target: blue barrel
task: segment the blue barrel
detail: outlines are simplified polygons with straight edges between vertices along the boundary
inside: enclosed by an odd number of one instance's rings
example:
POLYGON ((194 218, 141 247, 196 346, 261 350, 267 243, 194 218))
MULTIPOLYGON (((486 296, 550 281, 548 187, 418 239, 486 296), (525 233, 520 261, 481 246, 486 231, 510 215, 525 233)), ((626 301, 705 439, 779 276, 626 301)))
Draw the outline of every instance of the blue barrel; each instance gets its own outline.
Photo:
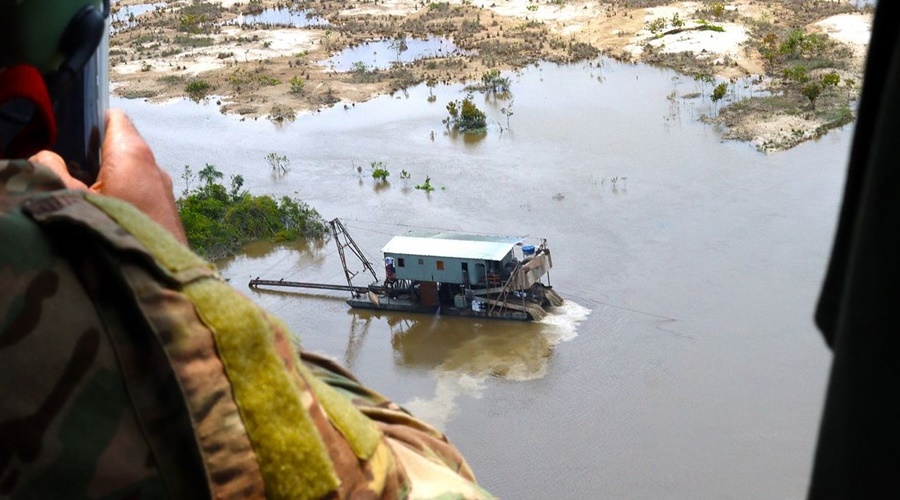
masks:
POLYGON ((523 255, 524 257, 528 257, 533 256, 535 252, 535 248, 534 245, 524 245, 522 248, 523 255))

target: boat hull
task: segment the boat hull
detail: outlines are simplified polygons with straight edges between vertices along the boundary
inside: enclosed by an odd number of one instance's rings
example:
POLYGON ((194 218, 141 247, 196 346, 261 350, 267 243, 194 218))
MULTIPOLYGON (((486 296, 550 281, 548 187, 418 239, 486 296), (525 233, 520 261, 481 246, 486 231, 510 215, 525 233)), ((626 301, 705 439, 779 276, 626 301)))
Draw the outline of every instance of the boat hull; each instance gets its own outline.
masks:
POLYGON ((446 305, 426 306, 405 298, 392 298, 379 295, 376 302, 364 296, 347 300, 347 304, 354 308, 374 310, 389 311, 435 315, 467 317, 527 321, 533 320, 532 316, 523 311, 509 310, 498 310, 490 311, 488 307, 481 311, 474 311, 470 307, 460 308, 446 305))

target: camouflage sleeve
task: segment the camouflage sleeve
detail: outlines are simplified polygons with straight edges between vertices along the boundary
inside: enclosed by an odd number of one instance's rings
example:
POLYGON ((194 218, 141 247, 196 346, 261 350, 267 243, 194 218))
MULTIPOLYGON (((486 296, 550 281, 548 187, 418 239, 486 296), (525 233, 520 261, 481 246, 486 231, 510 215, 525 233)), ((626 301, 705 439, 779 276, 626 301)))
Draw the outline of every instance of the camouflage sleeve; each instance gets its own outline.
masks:
MULTIPOLYGON (((374 422, 386 437, 396 446, 402 446, 416 451, 415 456, 428 457, 439 465, 453 471, 466 481, 476 482, 474 475, 463 457, 444 435, 426 423, 415 418, 396 404, 373 390, 363 386, 348 372, 332 360, 313 353, 301 351, 301 360, 307 364, 317 377, 336 389, 352 402, 359 410, 374 422)), ((490 497, 486 492, 479 494, 490 497)))
POLYGON ((0 237, 11 244, 0 247, 0 274, 6 289, 0 297, 0 391, 5 400, 0 409, 0 497, 119 497, 422 498, 486 498, 462 457, 443 435, 364 386, 330 360, 295 350, 289 330, 221 280, 212 266, 194 255, 130 205, 100 196, 64 191, 50 173, 29 163, 0 163, 0 237))
MULTIPOLYGON (((209 495, 203 482, 185 481, 180 468, 200 475, 199 455, 191 453, 190 422, 185 408, 174 391, 174 378, 162 352, 148 349, 142 356, 150 374, 147 390, 159 392, 152 411, 141 415, 130 398, 120 371, 116 350, 107 333, 120 325, 105 325, 99 316, 95 299, 89 295, 74 266, 60 257, 60 252, 78 247, 76 240, 60 242, 51 238, 24 213, 27 206, 55 201, 62 205, 68 199, 50 197, 49 193, 64 193, 62 184, 50 171, 24 162, 0 162, 0 281, 4 287, 0 297, 0 439, 0 498, 118 497, 125 495, 152 497, 166 494, 209 495), (164 481, 161 463, 169 463, 176 473, 164 481), (151 429, 151 440, 140 437, 144 429, 151 429)), ((80 252, 72 252, 72 259, 81 258, 80 252)), ((147 339, 133 347, 143 349, 147 339)), ((131 313, 123 309, 121 316, 128 317, 131 313)))

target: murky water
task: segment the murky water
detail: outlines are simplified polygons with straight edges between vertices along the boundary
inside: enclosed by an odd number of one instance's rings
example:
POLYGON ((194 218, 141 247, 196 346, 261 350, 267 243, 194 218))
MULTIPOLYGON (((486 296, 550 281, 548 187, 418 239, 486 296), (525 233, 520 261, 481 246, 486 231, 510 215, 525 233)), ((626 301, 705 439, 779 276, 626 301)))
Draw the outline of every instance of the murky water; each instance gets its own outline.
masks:
POLYGON ((298 28, 314 26, 325 26, 329 24, 327 20, 316 15, 310 10, 282 7, 266 9, 258 13, 245 16, 241 15, 236 22, 237 24, 275 26, 291 27, 298 28))
POLYGON ((444 37, 433 36, 423 39, 407 37, 387 40, 373 40, 344 50, 321 63, 341 72, 353 70, 355 65, 362 63, 368 69, 386 69, 395 64, 405 64, 416 60, 428 58, 448 57, 452 55, 459 55, 463 53, 451 40, 444 37))
POLYGON ((119 6, 115 0, 111 3, 116 8, 110 15, 111 29, 113 33, 123 30, 135 27, 137 24, 137 17, 150 12, 165 9, 167 4, 163 2, 159 2, 142 4, 125 6, 119 6))
POLYGON ((251 246, 246 255, 221 263, 222 272, 237 287, 289 322, 308 348, 342 360, 363 380, 443 428, 465 454, 485 487, 504 498, 800 498, 807 485, 830 356, 812 324, 812 312, 829 253, 852 130, 838 131, 784 153, 763 156, 744 143, 721 143, 719 132, 696 121, 710 103, 665 96, 695 90, 676 84, 671 71, 604 61, 598 66, 533 66, 512 77, 512 100, 475 99, 492 123, 487 135, 475 141, 453 136, 442 125, 447 101, 463 97, 462 86, 437 87, 433 103, 425 86, 346 108, 340 105, 277 128, 267 121, 242 122, 218 113, 214 105, 158 104, 113 100, 130 112, 182 190, 181 167, 213 163, 227 175, 242 174, 252 192, 298 195, 328 218, 340 217, 373 262, 390 237, 414 227, 547 237, 555 259, 549 282, 570 302, 539 324, 349 311, 342 295, 249 291, 245 283, 252 277, 343 283, 343 273, 333 245, 251 246), (389 186, 378 188, 367 172, 372 161, 384 161, 392 173, 389 186), (270 152, 287 155, 292 162, 287 175, 274 175, 263 157, 270 152), (438 189, 429 195, 412 187, 428 176, 438 189), (398 179, 401 169, 411 173, 408 182, 398 179))

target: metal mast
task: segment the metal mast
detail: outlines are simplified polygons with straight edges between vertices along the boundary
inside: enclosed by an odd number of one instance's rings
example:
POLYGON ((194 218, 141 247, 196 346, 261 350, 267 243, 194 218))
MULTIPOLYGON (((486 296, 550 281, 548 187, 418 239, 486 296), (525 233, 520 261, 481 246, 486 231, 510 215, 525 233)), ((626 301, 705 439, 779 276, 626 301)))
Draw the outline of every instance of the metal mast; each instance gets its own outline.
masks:
MULTIPOLYGON (((365 257, 362 252, 338 218, 329 221, 348 284, 348 285, 353 288, 352 279, 359 272, 353 272, 348 269, 345 256, 344 249, 349 248, 363 264, 366 269, 370 272, 375 282, 379 282, 377 276, 371 263, 365 257)), ((353 292, 354 297, 359 297, 358 292, 353 292)))

